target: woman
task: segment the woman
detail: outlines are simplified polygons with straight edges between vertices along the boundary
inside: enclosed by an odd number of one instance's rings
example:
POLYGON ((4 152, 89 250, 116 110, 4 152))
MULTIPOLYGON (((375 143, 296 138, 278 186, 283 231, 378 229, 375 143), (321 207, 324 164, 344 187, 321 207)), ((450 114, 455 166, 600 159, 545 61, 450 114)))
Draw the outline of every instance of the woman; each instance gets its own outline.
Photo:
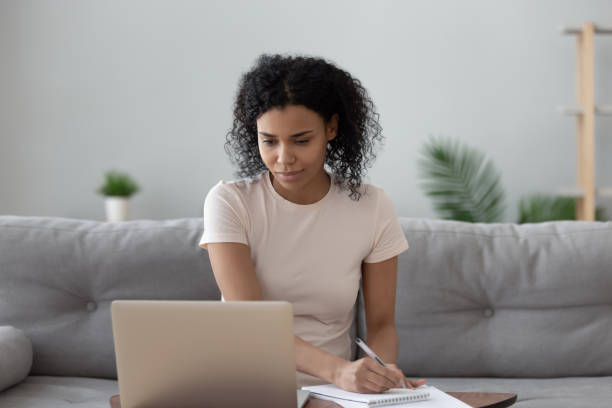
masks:
POLYGON ((391 200, 380 188, 360 183, 366 168, 374 157, 374 144, 383 140, 374 105, 357 79, 323 59, 298 56, 261 55, 251 70, 242 76, 235 101, 233 128, 228 132, 225 150, 238 168, 238 181, 221 181, 210 190, 204 203, 204 233, 199 245, 208 250, 214 274, 224 300, 287 300, 293 305, 298 387, 331 382, 348 391, 367 393, 379 393, 403 384, 412 389, 426 382, 407 380, 395 363, 397 359, 398 338, 394 323, 394 310, 398 254, 408 248, 391 200), (350 362, 350 331, 360 280, 363 284, 368 337, 367 343, 387 364, 386 369, 369 357, 350 362))

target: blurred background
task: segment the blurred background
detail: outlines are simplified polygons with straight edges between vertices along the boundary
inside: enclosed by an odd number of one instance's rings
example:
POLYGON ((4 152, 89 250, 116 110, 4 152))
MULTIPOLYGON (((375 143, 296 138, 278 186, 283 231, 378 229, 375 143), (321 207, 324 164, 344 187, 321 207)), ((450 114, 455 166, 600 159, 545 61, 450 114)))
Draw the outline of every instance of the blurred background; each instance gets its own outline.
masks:
MULTIPOLYGON (((553 192, 559 187, 576 185, 576 117, 560 115, 557 106, 576 104, 576 38, 559 32, 562 25, 580 26, 587 21, 612 27, 612 1, 606 0, 450 0, 416 1, 368 0, 251 1, 123 0, 1 0, 0 9, 0 214, 55 216, 104 220, 103 197, 96 192, 107 170, 120 169, 130 174, 142 187, 131 203, 131 218, 159 219, 201 216, 205 193, 220 180, 234 180, 234 171, 222 147, 231 124, 233 99, 239 78, 261 53, 296 53, 325 57, 361 80, 377 106, 386 141, 365 181, 382 187, 394 201, 399 216, 436 218, 430 201, 419 185, 417 159, 429 135, 441 135, 460 140, 484 153, 498 167, 509 205, 503 216, 508 223, 517 220, 519 196, 531 192, 553 192)), ((595 37, 595 103, 612 105, 612 36, 595 37)), ((596 185, 612 188, 612 116, 596 118, 596 185)), ((596 203, 612 212, 612 198, 603 198, 596 203)))

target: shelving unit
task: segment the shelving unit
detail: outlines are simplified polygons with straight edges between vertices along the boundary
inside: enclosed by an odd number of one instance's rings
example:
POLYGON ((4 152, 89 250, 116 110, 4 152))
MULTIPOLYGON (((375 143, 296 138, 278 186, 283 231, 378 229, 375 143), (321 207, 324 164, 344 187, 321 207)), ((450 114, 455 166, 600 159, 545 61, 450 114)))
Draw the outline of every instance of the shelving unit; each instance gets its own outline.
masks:
POLYGON ((564 106, 559 108, 563 114, 576 116, 577 120, 577 186, 570 188, 562 188, 559 193, 563 195, 576 198, 576 220, 594 221, 595 211, 596 197, 612 196, 612 188, 596 188, 595 183, 595 116, 612 116, 612 105, 605 105, 595 106, 594 97, 594 40, 595 34, 612 34, 612 27, 595 26, 592 22, 585 22, 582 27, 561 27, 562 34, 576 35, 577 53, 577 106, 564 106))

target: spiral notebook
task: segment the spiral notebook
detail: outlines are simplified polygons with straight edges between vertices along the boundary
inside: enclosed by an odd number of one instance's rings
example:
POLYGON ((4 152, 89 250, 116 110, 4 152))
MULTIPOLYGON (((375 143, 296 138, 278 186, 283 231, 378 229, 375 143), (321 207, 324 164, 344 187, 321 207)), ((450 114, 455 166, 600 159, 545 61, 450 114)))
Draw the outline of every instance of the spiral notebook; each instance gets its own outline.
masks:
POLYGON ((310 391, 311 398, 316 398, 330 400, 345 408, 353 408, 376 407, 383 406, 389 408, 399 407, 416 408, 471 408, 470 406, 433 386, 424 385, 414 390, 404 389, 393 389, 381 394, 364 394, 347 392, 331 384, 326 385, 302 387, 302 389, 310 391), (398 400, 404 397, 410 396, 414 397, 412 399, 398 400))
POLYGON ((421 387, 418 389, 392 389, 380 394, 365 394, 346 391, 332 384, 302 387, 302 389, 310 391, 311 397, 328 400, 336 402, 344 407, 348 406, 353 407, 375 407, 397 405, 402 405, 408 403, 428 400, 430 397, 429 387, 421 387))

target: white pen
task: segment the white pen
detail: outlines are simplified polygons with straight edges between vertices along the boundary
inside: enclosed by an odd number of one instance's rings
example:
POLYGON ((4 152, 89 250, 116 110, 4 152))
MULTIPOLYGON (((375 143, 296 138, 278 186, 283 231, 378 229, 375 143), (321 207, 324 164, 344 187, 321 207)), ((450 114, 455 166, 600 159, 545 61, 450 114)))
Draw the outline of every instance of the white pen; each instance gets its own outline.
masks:
MULTIPOLYGON (((382 360, 367 346, 365 342, 363 342, 360 338, 356 338, 355 341, 358 346, 370 357, 376 361, 381 365, 385 368, 386 366, 382 360)), ((403 381, 402 384, 402 388, 406 388, 406 387, 403 381)))

